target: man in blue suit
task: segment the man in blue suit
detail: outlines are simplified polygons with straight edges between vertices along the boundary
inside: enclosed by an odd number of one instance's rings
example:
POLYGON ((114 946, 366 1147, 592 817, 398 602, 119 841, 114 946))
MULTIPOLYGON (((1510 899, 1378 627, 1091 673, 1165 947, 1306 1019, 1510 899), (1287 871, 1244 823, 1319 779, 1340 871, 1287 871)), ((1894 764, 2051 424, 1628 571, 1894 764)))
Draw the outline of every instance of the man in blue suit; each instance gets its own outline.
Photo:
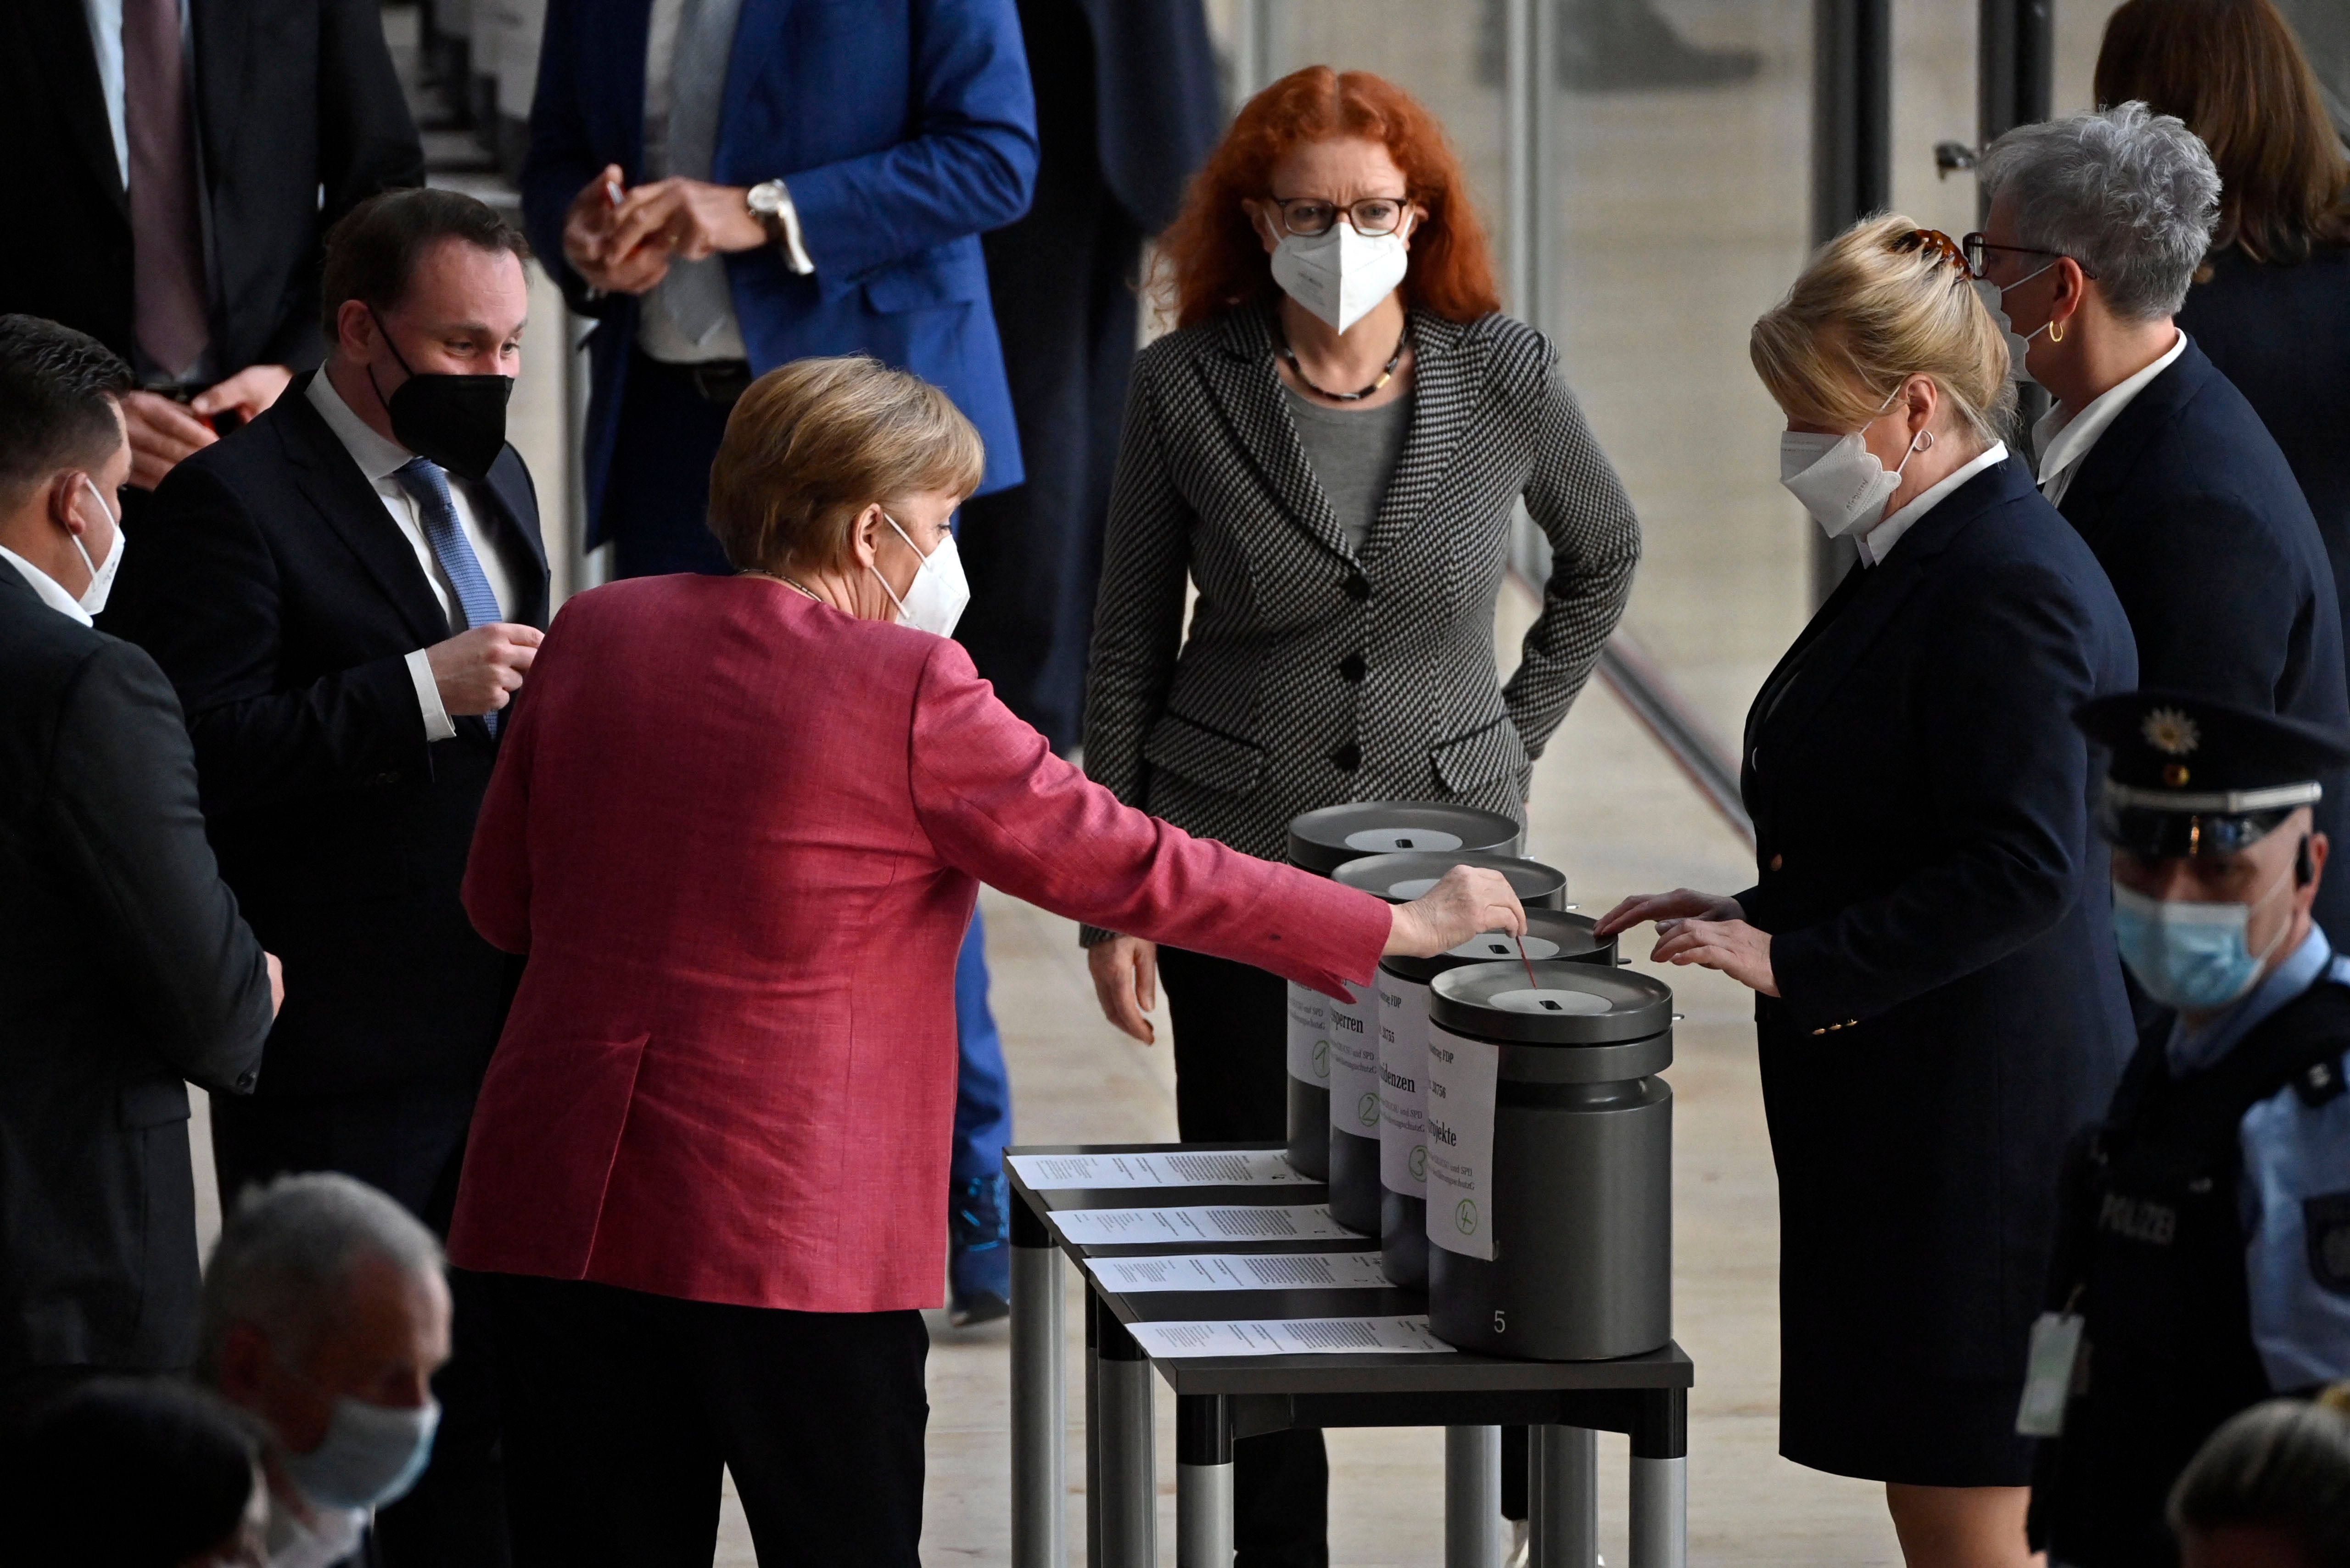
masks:
MULTIPOLYGON (((2097 555, 2133 626, 2142 684, 2224 701, 2338 733, 2350 729, 2340 613, 2324 541, 2285 456, 2250 404, 2174 323, 2218 217, 2219 177, 2205 146, 2177 119, 2132 103, 2009 131, 1984 156, 1983 178, 1992 206, 1971 258, 1999 289, 2030 375, 2051 391, 2054 405, 2035 431, 2040 487, 2097 555)), ((2328 774, 2314 826, 2338 844, 2350 833, 2350 772, 2328 774)), ((2315 917, 2335 945, 2350 944, 2350 877, 2319 889, 2315 917)))
POLYGON ((1029 203, 1038 161, 1034 104, 1014 0, 553 0, 548 13, 522 188, 526 223, 575 309, 596 318, 586 451, 590 545, 615 541, 619 576, 726 568, 704 522, 708 471, 733 400, 753 377, 796 358, 866 352, 941 385, 979 429, 989 452, 983 494, 1020 483, 1022 468, 979 234, 1019 218, 1029 203))

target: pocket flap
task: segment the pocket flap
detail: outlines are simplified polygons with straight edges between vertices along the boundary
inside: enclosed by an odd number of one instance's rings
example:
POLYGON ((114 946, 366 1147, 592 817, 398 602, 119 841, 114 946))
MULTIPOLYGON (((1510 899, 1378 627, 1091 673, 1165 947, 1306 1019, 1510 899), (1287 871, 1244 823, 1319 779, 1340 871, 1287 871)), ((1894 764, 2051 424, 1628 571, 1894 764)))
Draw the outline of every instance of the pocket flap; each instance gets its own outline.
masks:
POLYGON ((152 1127, 190 1120, 191 1109, 184 1084, 177 1079, 153 1079, 125 1085, 120 1092, 119 1106, 121 1123, 127 1130, 152 1127))
POLYGON ((1147 762, 1195 784, 1227 793, 1242 793, 1253 788, 1263 768, 1266 754, 1261 747, 1207 728, 1171 712, 1156 722, 1146 739, 1143 753, 1147 762))
POLYGON ((1430 749, 1430 761, 1440 780, 1451 792, 1464 793, 1474 786, 1513 774, 1528 763, 1523 743, 1513 723, 1505 715, 1469 733, 1439 742, 1430 749))
POLYGON ((868 306, 878 312, 888 313, 943 306, 972 302, 984 297, 984 274, 973 266, 926 256, 890 266, 864 280, 862 286, 868 306))

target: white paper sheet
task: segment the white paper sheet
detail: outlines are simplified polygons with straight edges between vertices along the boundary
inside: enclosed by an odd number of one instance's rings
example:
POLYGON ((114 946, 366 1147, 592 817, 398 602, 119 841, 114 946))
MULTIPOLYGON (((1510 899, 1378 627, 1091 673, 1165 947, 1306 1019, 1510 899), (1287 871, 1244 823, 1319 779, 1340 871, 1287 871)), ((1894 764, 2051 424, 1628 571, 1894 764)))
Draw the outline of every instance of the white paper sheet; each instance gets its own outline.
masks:
POLYGON ((1125 1153, 1086 1155, 1014 1155, 1006 1161, 1033 1190, 1183 1187, 1311 1185, 1311 1179, 1293 1168, 1281 1150, 1189 1150, 1179 1152, 1125 1153))
POLYGON ((1425 1088, 1430 992, 1428 985, 1396 976, 1382 969, 1376 981, 1379 998, 1380 1166, 1382 1188, 1407 1197, 1425 1199, 1426 1190, 1425 1088))
POLYGON ((1166 1322, 1130 1324, 1128 1329, 1149 1355, 1157 1358, 1265 1355, 1303 1354, 1453 1353, 1456 1348, 1434 1337, 1426 1316, 1166 1322))
POLYGON ((1139 1209, 1099 1209, 1053 1211, 1048 1218, 1069 1241, 1079 1246, 1329 1239, 1354 1236, 1333 1219, 1326 1205, 1266 1206, 1234 1205, 1139 1209))
POLYGON ((1381 1288, 1387 1285, 1378 1252, 1246 1255, 1204 1254, 1088 1260, 1086 1266, 1107 1291, 1119 1294, 1175 1291, 1223 1291, 1286 1288, 1381 1288))
POLYGON ((1378 995, 1373 987, 1348 985, 1348 1000, 1327 1002, 1330 1124, 1334 1130, 1362 1138, 1377 1138, 1379 1127, 1378 995))
POLYGON ((1315 1086, 1326 1087, 1330 1073, 1329 999, 1314 989, 1291 981, 1286 986, 1286 1060, 1289 1077, 1315 1086))
POLYGON ((1429 1033, 1426 1113, 1427 1233, 1430 1243, 1460 1255, 1490 1261, 1493 1256, 1492 1172, 1499 1046, 1458 1036, 1432 1024, 1429 1033))

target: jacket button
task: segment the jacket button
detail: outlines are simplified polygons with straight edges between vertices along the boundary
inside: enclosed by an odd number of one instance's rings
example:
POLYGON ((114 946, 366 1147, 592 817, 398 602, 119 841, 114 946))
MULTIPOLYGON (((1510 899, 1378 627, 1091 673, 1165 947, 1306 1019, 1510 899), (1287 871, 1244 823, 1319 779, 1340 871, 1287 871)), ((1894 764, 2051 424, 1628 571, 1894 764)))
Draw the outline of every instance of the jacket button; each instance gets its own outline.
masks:
POLYGON ((1367 662, 1360 653, 1351 654, 1338 664, 1337 671, 1343 679, 1351 683, 1358 683, 1364 680, 1367 670, 1367 662))
POLYGON ((1335 749, 1329 755, 1329 761, 1343 771, 1351 772, 1357 770, 1361 764, 1361 749, 1357 742, 1349 742, 1335 749))
POLYGON ((1347 595, 1359 602, 1367 600, 1371 593, 1371 587, 1366 578, 1358 573, 1349 576, 1343 587, 1347 595))
POLYGON ((1768 869, 1773 872, 1783 870, 1783 854, 1773 854, 1768 863, 1768 869))

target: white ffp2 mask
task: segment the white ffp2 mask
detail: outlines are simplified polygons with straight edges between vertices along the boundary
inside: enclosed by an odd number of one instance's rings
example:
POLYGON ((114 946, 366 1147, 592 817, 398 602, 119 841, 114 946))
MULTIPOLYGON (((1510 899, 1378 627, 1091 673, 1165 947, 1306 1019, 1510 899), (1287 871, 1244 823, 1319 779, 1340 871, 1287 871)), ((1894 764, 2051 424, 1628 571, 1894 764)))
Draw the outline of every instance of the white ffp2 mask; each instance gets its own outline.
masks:
POLYGON ((1348 329, 1389 295, 1404 279, 1409 264, 1404 227, 1386 235, 1366 237, 1357 233, 1350 222, 1340 219, 1320 236, 1282 235, 1269 265, 1275 283, 1304 308, 1341 333, 1348 329))
POLYGON ((1833 539, 1871 528, 1883 518, 1886 504, 1899 485, 1901 473, 1919 445, 1914 439, 1898 468, 1887 472, 1857 432, 1841 436, 1789 431, 1782 435, 1782 483, 1802 504, 1828 537, 1833 539))
POLYGON ((951 534, 926 557, 900 525, 885 512, 882 516, 922 563, 902 599, 877 567, 870 568, 899 611, 899 624, 942 637, 950 636, 972 597, 954 536, 951 534))
POLYGON ((95 616, 104 609, 119 570, 127 543, 120 514, 106 506, 104 498, 93 481, 85 476, 82 482, 112 524, 113 541, 103 563, 93 562, 78 534, 71 536, 91 576, 91 580, 78 600, 85 613, 95 616))
POLYGON ((2003 306, 2003 294, 2028 282, 2050 268, 2043 266, 2004 289, 1986 279, 1975 279, 1971 286, 1991 318, 2003 333, 2010 354, 2010 376, 2019 383, 2036 381, 2027 368, 2027 356, 2031 340, 2048 329, 2052 323, 2044 323, 2029 335, 2018 334, 2003 306))

